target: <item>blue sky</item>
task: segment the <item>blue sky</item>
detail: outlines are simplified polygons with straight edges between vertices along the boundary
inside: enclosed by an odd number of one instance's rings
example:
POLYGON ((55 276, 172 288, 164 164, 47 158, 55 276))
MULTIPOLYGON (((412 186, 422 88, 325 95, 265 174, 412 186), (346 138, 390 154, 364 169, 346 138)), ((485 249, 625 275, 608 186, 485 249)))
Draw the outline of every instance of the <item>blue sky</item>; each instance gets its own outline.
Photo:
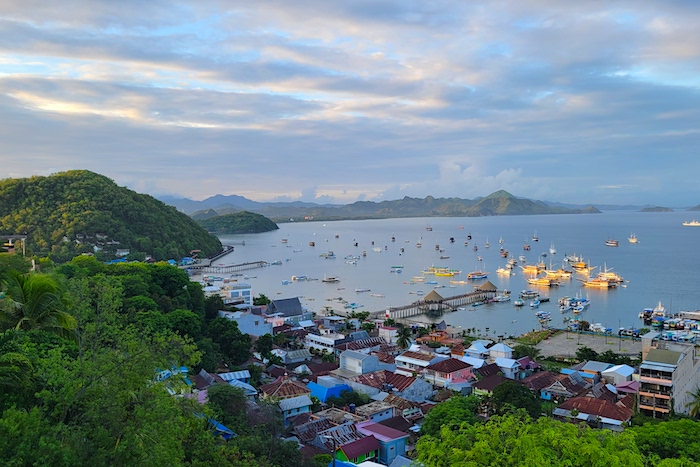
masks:
POLYGON ((243 1, 27 0, 0 4, 0 178, 28 177, 75 169, 93 170, 139 192, 202 199, 217 194, 237 194, 256 200, 297 200, 342 203, 424 196, 474 198, 503 188, 518 196, 571 203, 642 204, 683 207, 700 204, 700 15, 700 1, 487 1, 439 0, 429 1, 243 1))

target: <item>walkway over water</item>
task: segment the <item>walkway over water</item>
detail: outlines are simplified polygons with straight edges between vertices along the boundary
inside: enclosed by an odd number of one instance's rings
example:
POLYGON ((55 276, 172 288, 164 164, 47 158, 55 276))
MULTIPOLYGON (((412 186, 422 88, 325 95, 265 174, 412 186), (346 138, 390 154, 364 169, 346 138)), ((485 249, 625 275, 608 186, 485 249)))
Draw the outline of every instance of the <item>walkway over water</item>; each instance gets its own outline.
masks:
POLYGON ((241 271, 260 268, 268 266, 267 261, 258 261, 252 262, 228 265, 202 265, 200 264, 196 265, 182 266, 181 268, 186 270, 191 274, 202 274, 209 273, 222 274, 233 273, 241 271))
MULTIPOLYGON (((384 314, 385 318, 398 319, 402 319, 423 314, 434 313, 442 313, 446 311, 455 311, 457 307, 490 300, 496 296, 496 291, 483 291, 480 290, 472 292, 444 298, 438 301, 430 301, 420 300, 408 305, 397 307, 389 307, 384 314)), ((381 316, 381 311, 376 313, 381 316)))

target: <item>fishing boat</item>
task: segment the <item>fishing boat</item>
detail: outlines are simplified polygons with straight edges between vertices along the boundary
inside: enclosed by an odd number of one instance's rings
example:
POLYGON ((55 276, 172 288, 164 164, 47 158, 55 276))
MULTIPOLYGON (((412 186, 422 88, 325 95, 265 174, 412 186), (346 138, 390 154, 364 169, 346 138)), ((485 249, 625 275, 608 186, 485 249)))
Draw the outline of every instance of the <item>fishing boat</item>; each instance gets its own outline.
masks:
POLYGON ((589 277, 585 279, 579 279, 583 286, 587 287, 596 288, 608 289, 616 286, 616 284, 609 281, 605 279, 602 279, 589 277))
POLYGON ((479 270, 475 271, 474 271, 467 274, 467 279, 470 280, 486 279, 487 278, 489 273, 484 271, 479 270))
POLYGON ((532 241, 537 242, 539 239, 537 235, 537 233, 535 230, 532 237, 532 241))
POLYGON ((428 226, 427 224, 425 228, 426 230, 427 231, 431 231, 433 230, 432 226, 428 224, 428 226))
POLYGON ((383 298, 386 296, 383 294, 373 293, 369 295, 376 298, 383 298))
POLYGON ((496 270, 497 274, 501 275, 505 275, 509 276, 514 274, 512 271, 512 270, 505 268, 501 267, 496 270))
POLYGON ((539 307, 540 303, 540 300, 536 299, 535 299, 530 302, 530 307, 533 308, 539 307))
POLYGON ((532 290, 528 289, 529 290, 522 290, 519 295, 522 298, 534 298, 539 297, 540 293, 537 291, 532 290))
POLYGON ((499 244, 503 245, 504 243, 504 241, 502 237, 500 237, 499 240, 499 244))
POLYGON ((324 276, 324 279, 323 277, 322 282, 327 283, 336 283, 340 281, 340 280, 338 277, 334 276, 324 276))
POLYGON ((529 244, 528 245, 527 243, 523 245, 523 250, 526 251, 530 251, 531 248, 529 244))
POLYGON ((700 221, 694 220, 690 221, 686 221, 681 224, 684 226, 700 226, 700 221))
POLYGON ((614 247, 618 247, 619 245, 619 241, 615 239, 608 239, 605 241, 605 245, 607 246, 614 247))
POLYGON ((633 243, 634 244, 638 243, 638 239, 635 233, 632 233, 628 238, 629 243, 633 243))
POLYGON ((371 290, 368 288, 356 288, 355 291, 357 293, 369 292, 371 290))
POLYGON ((556 254, 556 249, 553 242, 550 244, 549 253, 553 255, 556 254))

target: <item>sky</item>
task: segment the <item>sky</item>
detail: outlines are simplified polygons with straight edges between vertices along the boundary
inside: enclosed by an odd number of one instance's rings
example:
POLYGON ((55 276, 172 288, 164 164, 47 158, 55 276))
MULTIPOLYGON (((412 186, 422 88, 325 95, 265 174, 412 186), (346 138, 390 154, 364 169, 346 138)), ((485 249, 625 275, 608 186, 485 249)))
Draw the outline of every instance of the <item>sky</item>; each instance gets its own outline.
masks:
POLYGON ((0 0, 0 179, 20 178, 78 169, 96 171, 133 190, 157 196, 172 195, 199 200, 218 194, 243 196, 258 201, 306 201, 332 204, 431 196, 473 199, 502 189, 521 197, 580 204, 647 204, 686 208, 700 204, 700 1, 423 0, 254 0, 146 0, 0 0))

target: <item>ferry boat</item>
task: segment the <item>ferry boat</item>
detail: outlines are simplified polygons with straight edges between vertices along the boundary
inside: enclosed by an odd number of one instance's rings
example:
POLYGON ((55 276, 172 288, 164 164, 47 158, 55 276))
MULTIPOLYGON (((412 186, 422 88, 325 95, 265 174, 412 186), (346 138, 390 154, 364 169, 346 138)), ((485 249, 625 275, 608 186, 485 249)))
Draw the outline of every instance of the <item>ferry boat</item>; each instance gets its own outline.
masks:
POLYGON ((686 221, 681 224, 684 226, 700 226, 700 221, 694 220, 690 221, 686 221))

